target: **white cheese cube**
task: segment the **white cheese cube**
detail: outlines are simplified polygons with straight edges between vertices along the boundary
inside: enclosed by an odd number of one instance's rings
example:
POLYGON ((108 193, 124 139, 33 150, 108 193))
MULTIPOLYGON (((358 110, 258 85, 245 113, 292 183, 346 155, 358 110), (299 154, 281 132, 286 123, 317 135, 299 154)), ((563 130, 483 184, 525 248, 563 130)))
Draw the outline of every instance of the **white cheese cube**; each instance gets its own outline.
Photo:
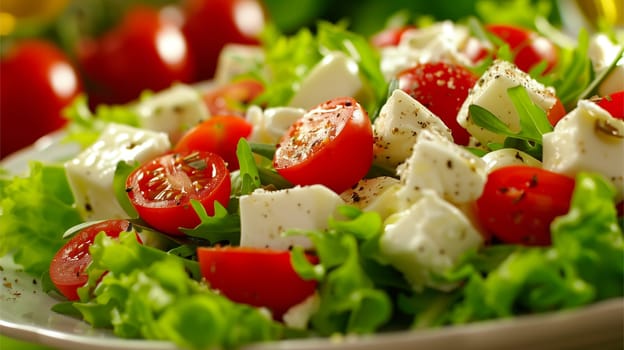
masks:
POLYGON ((439 134, 450 141, 453 141, 451 132, 441 119, 436 116, 418 101, 402 90, 396 89, 381 108, 379 116, 374 120, 373 127, 375 139, 374 161, 378 164, 395 167, 406 160, 410 155, 413 146, 419 133, 423 130, 429 130, 439 134))
POLYGON ((287 311, 283 316, 283 321, 285 325, 291 328, 296 329, 307 329, 307 326, 310 319, 318 310, 320 305, 320 298, 317 292, 316 292, 310 296, 300 303, 290 307, 287 311))
POLYGON ((168 89, 161 91, 138 103, 136 110, 140 118, 140 126, 145 129, 167 133, 172 143, 176 143, 185 132, 209 117, 209 113, 200 93, 195 89, 187 85, 177 84, 168 89))
POLYGON ((580 100, 577 107, 560 120, 552 132, 543 135, 543 168, 555 172, 573 176, 582 171, 588 171, 601 173, 612 181, 617 189, 617 200, 624 199, 624 121, 614 118, 606 111, 590 101, 580 100))
POLYGON ((217 85, 226 84, 242 74, 247 73, 259 67, 261 67, 264 61, 264 53, 262 48, 256 45, 226 44, 220 52, 214 80, 217 85))
POLYGON ((486 172, 489 173, 496 169, 513 165, 526 165, 541 168, 542 164, 539 160, 524 152, 516 149, 505 148, 486 153, 482 158, 486 164, 486 172))
POLYGON ((602 73, 616 58, 618 62, 614 68, 600 84, 598 88, 598 94, 601 96, 606 96, 615 92, 624 90, 624 57, 620 56, 618 59, 617 55, 623 46, 614 43, 604 34, 600 33, 595 35, 591 38, 588 53, 590 59, 593 67, 597 74, 602 73))
POLYGON ((483 242, 482 237, 461 211, 451 204, 445 201, 432 191, 424 191, 419 200, 406 210, 400 212, 388 218, 380 242, 380 249, 384 257, 405 276, 408 281, 415 290, 422 290, 425 286, 445 290, 451 289, 454 285, 440 282, 435 278, 455 266, 462 255, 471 250, 477 249, 483 242))
POLYGON ((306 236, 289 236, 283 237, 282 233, 290 229, 315 230, 323 230, 327 228, 329 218, 335 214, 337 207, 344 204, 340 196, 322 185, 313 185, 311 186, 298 187, 275 191, 257 190, 248 195, 240 196, 241 238, 240 246, 247 247, 269 248, 279 250, 287 250, 294 246, 300 246, 306 249, 314 248, 311 242, 306 236))
POLYGON ((360 76, 359 66, 355 60, 340 52, 332 52, 326 56, 315 66, 311 70, 301 83, 295 94, 289 103, 289 106, 301 108, 308 110, 326 101, 334 98, 347 96, 352 97, 361 102, 366 99, 367 91, 360 76))
POLYGON ((95 143, 86 149, 73 159, 65 163, 65 169, 69 184, 75 198, 77 207, 85 220, 95 220, 119 218, 124 218, 128 216, 118 203, 114 195, 113 184, 114 173, 118 162, 125 161, 131 163, 135 162, 144 163, 168 151, 172 147, 166 134, 131 127, 117 124, 109 124, 95 143))
POLYGON ((546 112, 557 102, 554 89, 546 87, 534 79, 511 63, 506 61, 497 60, 489 67, 472 89, 458 112, 457 120, 459 124, 468 130, 470 134, 484 144, 493 143, 503 143, 505 136, 494 133, 476 125, 470 117, 469 110, 470 105, 477 105, 491 112, 514 132, 519 131, 520 127, 519 115, 507 93, 508 89, 517 86, 523 86, 534 103, 546 112))
POLYGON ((420 133, 410 158, 397 169, 402 183, 402 188, 397 191, 397 196, 402 207, 408 206, 417 201, 423 190, 431 190, 437 193, 442 198, 455 204, 466 203, 477 199, 481 194, 487 178, 485 163, 482 159, 471 153, 464 148, 436 134, 425 130, 420 133))
POLYGON ((347 204, 355 206, 364 211, 375 211, 384 219, 390 215, 397 211, 396 193, 400 186, 400 181, 394 178, 385 176, 370 178, 360 180, 356 185, 340 194, 341 197, 347 204))
POLYGON ((248 139, 251 142, 271 144, 277 144, 282 137, 294 122, 301 118, 306 112, 304 109, 291 107, 281 107, 269 108, 263 111, 259 106, 251 106, 247 111, 246 118, 253 126, 252 132, 248 139))
POLYGON ((388 80, 394 77, 400 72, 413 66, 420 63, 444 61, 469 67, 472 63, 469 58, 460 51, 469 39, 469 31, 467 27, 461 25, 457 25, 450 21, 439 22, 427 27, 407 30, 401 35, 401 40, 397 46, 390 46, 386 47, 381 50, 381 61, 380 63, 382 72, 388 80))

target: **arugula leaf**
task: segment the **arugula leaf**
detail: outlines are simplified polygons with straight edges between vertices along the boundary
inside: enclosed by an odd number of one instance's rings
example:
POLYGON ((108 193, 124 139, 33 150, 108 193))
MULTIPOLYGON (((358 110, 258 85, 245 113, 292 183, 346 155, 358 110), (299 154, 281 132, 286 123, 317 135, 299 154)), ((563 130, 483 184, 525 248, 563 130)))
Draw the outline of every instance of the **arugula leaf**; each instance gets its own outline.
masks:
POLYGON ((45 165, 39 162, 31 162, 29 175, 22 177, 0 177, 0 242, 0 255, 12 253, 15 262, 23 266, 25 271, 30 274, 36 276, 47 274, 50 262, 55 254, 64 244, 63 233, 69 228, 81 222, 82 218, 74 205, 74 198, 65 176, 65 171, 63 165, 45 165))
POLYGON ((186 228, 180 228, 181 231, 187 235, 203 239, 213 244, 226 241, 233 245, 238 245, 240 241, 240 216, 236 213, 231 213, 217 201, 214 202, 214 216, 209 216, 201 203, 196 200, 191 200, 191 205, 198 215, 201 221, 199 225, 192 229, 186 228))
POLYGON ((236 153, 240 166, 240 177, 242 182, 241 184, 240 195, 244 195, 249 194, 261 186, 259 173, 250 147, 245 139, 241 138, 238 143, 236 153))

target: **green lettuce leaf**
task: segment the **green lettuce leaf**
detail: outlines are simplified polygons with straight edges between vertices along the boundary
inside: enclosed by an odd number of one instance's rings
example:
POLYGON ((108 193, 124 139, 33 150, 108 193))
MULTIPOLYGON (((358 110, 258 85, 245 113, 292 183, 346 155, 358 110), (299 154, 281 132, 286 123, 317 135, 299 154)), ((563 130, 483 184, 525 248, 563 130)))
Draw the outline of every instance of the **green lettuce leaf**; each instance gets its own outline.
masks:
POLYGON ((63 234, 66 230, 82 221, 79 213, 73 205, 74 201, 72 193, 65 176, 65 171, 63 165, 45 165, 39 162, 31 162, 29 176, 21 177, 17 176, 13 177, 5 176, 0 179, 0 243, 0 256, 12 252, 15 262, 23 266, 25 271, 35 276, 39 276, 48 272, 50 262, 57 251, 64 243, 63 234))

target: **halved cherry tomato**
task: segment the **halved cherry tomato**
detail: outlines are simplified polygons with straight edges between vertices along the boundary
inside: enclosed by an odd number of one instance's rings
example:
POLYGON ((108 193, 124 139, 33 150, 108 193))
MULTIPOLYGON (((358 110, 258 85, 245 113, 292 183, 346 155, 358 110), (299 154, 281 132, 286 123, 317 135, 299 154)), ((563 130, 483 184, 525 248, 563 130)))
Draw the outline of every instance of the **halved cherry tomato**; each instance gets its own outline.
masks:
POLYGON ((141 218, 154 228, 165 233, 176 235, 184 234, 178 228, 192 228, 200 224, 200 219, 192 207, 190 201, 197 200, 203 205, 208 215, 214 215, 214 201, 218 202, 226 208, 228 204, 231 188, 230 175, 222 158, 212 152, 196 152, 174 153, 164 155, 142 165, 130 174, 126 182, 126 190, 132 204, 141 218))
POLYGON ((239 169, 239 163, 236 155, 236 151, 238 143, 241 138, 246 138, 252 133, 253 125, 241 117, 232 115, 217 115, 205 121, 186 132, 176 145, 174 151, 178 152, 205 151, 215 153, 222 157, 226 162, 229 170, 232 171, 239 169))
MULTIPOLYGON (((111 237, 118 237, 120 232, 132 230, 130 223, 126 220, 107 220, 87 227, 71 238, 55 255, 50 264, 49 272, 51 280, 56 287, 68 300, 72 301, 79 300, 77 292, 78 288, 84 286, 88 279, 88 276, 85 271, 92 260, 89 249, 98 233, 102 232, 111 237)), ((137 239, 141 240, 137 234, 137 239)))
POLYGON ((493 171, 489 175, 481 197, 476 202, 477 214, 484 227, 495 237, 505 243, 542 246, 551 244, 550 225, 555 218, 568 212, 575 183, 574 179, 570 177, 539 168, 521 165, 504 167, 493 171))
POLYGON ((204 101, 211 115, 235 114, 244 116, 248 105, 259 95, 264 91, 264 86, 260 81, 253 79, 242 79, 244 80, 235 81, 211 90, 207 91, 203 96, 204 101))
POLYGON ((322 184, 338 193, 342 192, 359 181, 367 172, 372 164, 373 154, 373 134, 370 120, 366 111, 355 99, 348 97, 343 97, 327 101, 310 110, 301 118, 292 125, 281 140, 275 153, 273 161, 274 167, 278 173, 293 184, 300 185, 322 184))
POLYGON ((61 113, 64 108, 71 103, 76 96, 82 92, 82 84, 74 67, 65 54, 51 43, 40 40, 31 39, 15 43, 10 47, 0 62, 0 158, 14 152, 31 144, 41 137, 64 126, 66 122, 61 113))
POLYGON ((602 98, 596 102, 599 106, 606 110, 615 118, 620 119, 624 119, 624 91, 619 91, 607 96, 602 98))
POLYGON ((400 42, 402 35, 407 31, 416 27, 414 26, 406 25, 404 26, 392 27, 386 28, 375 34, 371 38, 371 42, 375 47, 380 48, 391 46, 397 46, 400 42))
POLYGON ((137 99, 144 90, 159 91, 177 82, 187 83, 192 81, 194 76, 194 65, 186 39, 177 24, 151 7, 137 6, 128 10, 119 24, 101 37, 94 39, 83 39, 78 48, 78 58, 83 72, 91 104, 95 105, 99 103, 115 104, 126 103, 137 99))
POLYGON ((477 81, 478 77, 464 67, 444 62, 418 64, 399 73, 398 80, 399 88, 407 93, 426 107, 443 121, 451 130, 454 142, 460 145, 467 145, 471 136, 457 121, 457 114, 461 106, 468 95, 469 91, 477 81))
MULTIPOLYGON (((259 307, 265 307, 271 310, 274 318, 279 320, 289 308, 303 301, 314 293, 317 284, 316 280, 303 280, 295 271, 291 263, 291 252, 265 249, 238 247, 198 247, 197 252, 198 261, 203 276, 212 288, 219 291, 228 298, 233 301, 259 307)), ((317 263, 319 259, 310 255, 306 256, 311 263, 317 263)))
POLYGON ((523 71, 528 72, 536 65, 544 61, 548 62, 544 73, 548 73, 555 65, 558 59, 558 54, 555 45, 548 39, 539 35, 539 34, 528 29, 508 24, 488 24, 484 28, 508 44, 514 56, 514 63, 523 71))
POLYGON ((566 111, 561 101, 557 98, 556 101, 550 108, 547 112, 547 118, 552 126, 554 126, 566 115, 566 111))

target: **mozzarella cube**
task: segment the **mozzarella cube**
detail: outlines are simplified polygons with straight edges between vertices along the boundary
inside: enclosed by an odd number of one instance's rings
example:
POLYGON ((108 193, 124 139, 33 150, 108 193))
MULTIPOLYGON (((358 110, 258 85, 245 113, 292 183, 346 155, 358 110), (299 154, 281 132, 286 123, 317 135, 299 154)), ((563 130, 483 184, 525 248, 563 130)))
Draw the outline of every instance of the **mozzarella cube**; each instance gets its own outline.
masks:
POLYGON ((402 90, 396 88, 381 109, 380 113, 373 123, 373 128, 375 137, 374 160, 377 164, 389 166, 394 168, 410 156, 412 148, 419 133, 423 130, 430 130, 451 141, 453 140, 451 132, 441 119, 436 116, 418 101, 402 90))
POLYGON ((119 161, 144 163, 168 151, 171 147, 168 136, 164 133, 150 131, 117 124, 109 124, 95 143, 86 149, 73 159, 65 163, 65 168, 68 181, 76 202, 77 207, 85 220, 95 220, 121 218, 127 217, 127 215, 118 203, 115 197, 113 187, 113 177, 119 161))
POLYGON ((390 215, 397 211, 396 193, 400 186, 400 181, 392 177, 383 176, 379 177, 362 179, 356 185, 340 194, 341 197, 347 204, 355 206, 364 211, 375 211, 384 219, 390 215))
POLYGON ((539 160, 524 152, 516 149, 508 148, 502 148, 485 154, 482 158, 486 164, 486 172, 489 173, 499 168, 514 165, 526 165, 541 168, 542 164, 539 160))
POLYGON ((576 108, 559 121, 552 132, 543 135, 543 168, 555 172, 573 176, 582 171, 588 171, 601 173, 612 181, 617 189, 617 200, 624 200, 624 121, 614 118, 606 111, 591 101, 580 100, 576 108))
POLYGON ((323 230, 327 228, 329 218, 336 214, 337 207, 344 204, 340 196, 322 185, 313 185, 311 186, 302 186, 276 191, 257 190, 248 195, 240 196, 241 238, 240 246, 246 247, 269 248, 279 250, 287 250, 295 246, 300 246, 306 249, 314 248, 311 242, 306 236, 289 236, 283 237, 282 233, 290 229, 313 230, 323 230))
POLYGON ((508 94, 507 90, 512 87, 523 86, 533 102, 546 112, 557 102, 554 89, 546 87, 534 79, 511 63, 506 61, 497 60, 489 67, 472 89, 458 112, 457 120, 459 124, 468 130, 470 134, 484 144, 493 143, 503 143, 505 136, 484 129, 474 123, 469 114, 469 106, 475 104, 491 112, 514 132, 520 131, 520 118, 508 94))
POLYGON ((140 127, 150 130, 167 133, 172 143, 176 143, 185 132, 210 116, 199 92, 190 86, 179 84, 157 93, 141 102, 135 107, 140 119, 140 127))
POLYGON ((611 65, 614 60, 618 60, 616 65, 600 84, 598 88, 598 94, 601 96, 606 96, 616 92, 624 90, 624 56, 616 57, 622 48, 622 46, 614 43, 609 39, 607 35, 599 33, 593 36, 590 42, 588 53, 593 67, 597 74, 601 73, 611 65))
POLYGON ((401 71, 420 63, 445 61, 466 66, 472 65, 470 59, 460 51, 467 42, 470 37, 468 28, 461 25, 457 25, 450 21, 439 22, 427 27, 407 30, 402 34, 400 42, 397 46, 389 46, 381 49, 381 61, 380 63, 382 72, 388 80, 394 77, 401 71))
POLYGON ((226 84, 242 74, 247 73, 259 67, 261 67, 264 61, 264 53, 262 47, 255 45, 247 45, 230 43, 224 46, 219 55, 217 67, 215 74, 214 80, 217 85, 226 84))
POLYGON ((384 232, 380 239, 380 250, 384 257, 405 276, 407 280, 415 290, 421 290, 425 287, 429 287, 444 290, 452 289, 454 285, 440 282, 436 278, 455 266, 461 257, 468 251, 477 249, 483 242, 482 237, 462 212, 454 206, 440 198, 437 194, 431 191, 424 191, 419 199, 407 209, 391 216, 386 221, 384 232))
POLYGON ((355 60, 340 52, 332 52, 326 56, 315 66, 311 70, 301 83, 295 94, 289 103, 289 107, 296 107, 308 110, 328 100, 338 97, 348 96, 354 98, 359 101, 366 100, 367 91, 360 76, 359 66, 355 60))
POLYGON ((254 142, 270 144, 277 144, 293 123, 302 117, 306 112, 304 109, 291 107, 281 107, 269 108, 263 111, 259 106, 251 106, 247 111, 246 118, 253 126, 252 132, 248 139, 250 142, 254 142))
POLYGON ((287 311, 283 316, 283 321, 285 325, 291 328, 296 329, 307 329, 308 324, 310 319, 318 310, 320 306, 320 295, 316 292, 310 296, 300 303, 290 307, 287 311))
POLYGON ((434 133, 423 131, 419 135, 410 158, 397 169, 402 183, 402 188, 397 191, 397 196, 402 207, 408 206, 417 201, 423 190, 430 190, 435 192, 447 201, 456 204, 469 202, 477 199, 481 194, 487 178, 485 161, 471 153, 464 148, 434 133))

